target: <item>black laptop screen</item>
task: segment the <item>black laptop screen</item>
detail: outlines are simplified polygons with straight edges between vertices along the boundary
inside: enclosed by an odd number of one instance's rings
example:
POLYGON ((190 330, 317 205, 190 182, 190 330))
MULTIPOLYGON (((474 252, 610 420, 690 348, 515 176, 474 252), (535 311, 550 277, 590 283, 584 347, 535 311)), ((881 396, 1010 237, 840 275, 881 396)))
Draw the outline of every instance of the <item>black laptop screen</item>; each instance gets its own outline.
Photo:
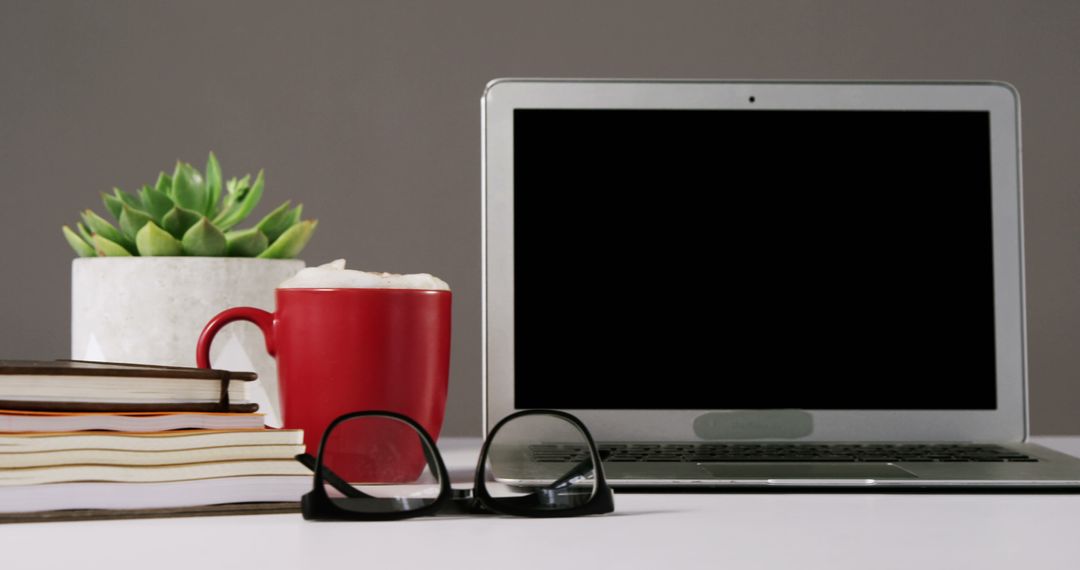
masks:
POLYGON ((577 409, 994 409, 996 395, 989 112, 936 111, 588 110, 519 109, 514 111, 515 407, 577 409))

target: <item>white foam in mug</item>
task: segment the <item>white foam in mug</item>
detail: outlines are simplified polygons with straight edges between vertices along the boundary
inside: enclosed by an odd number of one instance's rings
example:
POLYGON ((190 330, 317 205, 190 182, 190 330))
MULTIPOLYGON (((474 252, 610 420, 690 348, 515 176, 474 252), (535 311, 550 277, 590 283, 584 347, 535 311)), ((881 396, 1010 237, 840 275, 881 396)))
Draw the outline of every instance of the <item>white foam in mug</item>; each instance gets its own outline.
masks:
POLYGON ((339 259, 324 265, 302 269, 295 275, 279 285, 279 288, 291 289, 304 288, 361 288, 439 290, 450 290, 448 284, 442 280, 429 274, 400 274, 382 273, 345 269, 346 259, 339 259))

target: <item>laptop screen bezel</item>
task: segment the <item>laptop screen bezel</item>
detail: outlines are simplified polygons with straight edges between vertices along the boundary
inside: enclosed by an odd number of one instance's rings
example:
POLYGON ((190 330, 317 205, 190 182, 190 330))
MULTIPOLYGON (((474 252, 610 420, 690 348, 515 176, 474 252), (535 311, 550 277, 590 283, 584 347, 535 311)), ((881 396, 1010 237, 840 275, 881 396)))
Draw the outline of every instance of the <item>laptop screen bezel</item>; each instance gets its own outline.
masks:
MULTIPOLYGON (((1027 437, 1023 261, 1018 97, 1010 85, 998 83, 866 83, 542 80, 495 80, 487 86, 482 102, 483 130, 483 322, 484 430, 514 410, 514 371, 513 110, 518 109, 648 109, 953 110, 990 112, 997 410, 802 410, 810 428, 793 435, 768 429, 769 422, 785 415, 769 410, 737 410, 742 424, 751 425, 759 418, 763 427, 731 437, 753 439, 815 441, 1022 441, 1027 437)), ((694 441, 703 438, 693 427, 695 418, 726 410, 571 410, 585 422, 598 440, 694 441)))

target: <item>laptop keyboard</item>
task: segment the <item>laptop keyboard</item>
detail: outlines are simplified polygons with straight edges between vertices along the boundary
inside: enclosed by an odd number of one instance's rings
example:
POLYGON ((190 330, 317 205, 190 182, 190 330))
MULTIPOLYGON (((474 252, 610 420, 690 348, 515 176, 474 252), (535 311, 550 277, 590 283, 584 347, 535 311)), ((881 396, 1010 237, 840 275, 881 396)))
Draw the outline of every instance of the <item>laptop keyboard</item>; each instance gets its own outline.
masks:
MULTIPOLYGON (((603 444, 597 445, 605 462, 846 462, 1036 462, 1036 458, 992 444, 801 444, 771 443, 753 444, 731 443, 701 443, 697 444, 603 444)), ((586 450, 581 446, 549 444, 529 446, 536 462, 560 462, 585 460, 586 450)))

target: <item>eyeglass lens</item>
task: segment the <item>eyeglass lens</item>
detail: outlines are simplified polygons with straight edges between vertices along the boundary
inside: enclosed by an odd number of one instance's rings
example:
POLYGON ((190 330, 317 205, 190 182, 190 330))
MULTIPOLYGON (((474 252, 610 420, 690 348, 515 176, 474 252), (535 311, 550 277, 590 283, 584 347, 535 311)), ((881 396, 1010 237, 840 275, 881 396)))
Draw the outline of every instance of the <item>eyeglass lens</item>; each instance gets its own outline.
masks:
POLYGON ((558 416, 546 414, 520 416, 509 421, 493 434, 485 461, 485 475, 483 484, 494 502, 521 509, 540 510, 559 510, 575 508, 588 503, 596 489, 595 469, 587 438, 576 425, 558 416))
POLYGON ((382 416, 361 416, 348 419, 336 425, 328 435, 320 456, 323 468, 324 489, 332 502, 344 510, 360 513, 404 512, 418 509, 437 501, 441 488, 438 470, 434 462, 435 453, 412 426, 398 419, 382 416))

